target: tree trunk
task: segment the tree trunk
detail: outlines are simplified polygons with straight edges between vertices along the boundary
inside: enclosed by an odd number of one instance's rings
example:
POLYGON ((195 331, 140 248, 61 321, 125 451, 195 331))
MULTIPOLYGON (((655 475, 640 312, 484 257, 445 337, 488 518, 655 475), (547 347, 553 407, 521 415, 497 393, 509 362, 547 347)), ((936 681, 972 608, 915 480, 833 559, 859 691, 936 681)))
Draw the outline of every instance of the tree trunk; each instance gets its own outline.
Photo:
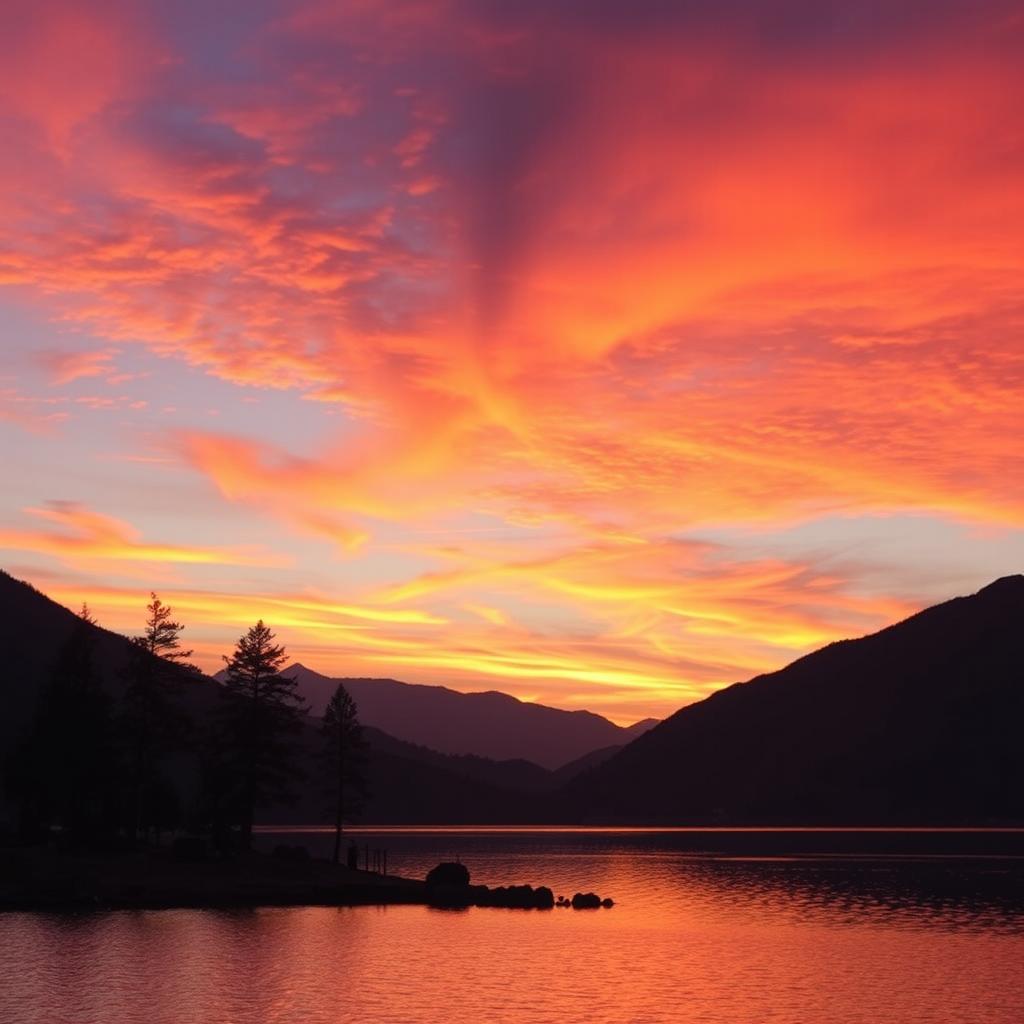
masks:
POLYGON ((250 755, 248 768, 245 781, 241 828, 241 840, 245 850, 251 849, 256 792, 254 759, 250 755))
POLYGON ((342 810, 341 801, 339 797, 336 810, 335 831, 335 837, 333 853, 333 860, 336 865, 340 863, 340 853, 342 830, 342 810))
POLYGON ((251 849, 253 826, 253 811, 252 802, 247 800, 244 810, 241 831, 241 837, 243 848, 247 850, 251 849))
POLYGON ((344 799, 344 747, 340 746, 338 757, 338 766, 335 827, 334 862, 337 865, 340 861, 340 852, 343 823, 344 799))

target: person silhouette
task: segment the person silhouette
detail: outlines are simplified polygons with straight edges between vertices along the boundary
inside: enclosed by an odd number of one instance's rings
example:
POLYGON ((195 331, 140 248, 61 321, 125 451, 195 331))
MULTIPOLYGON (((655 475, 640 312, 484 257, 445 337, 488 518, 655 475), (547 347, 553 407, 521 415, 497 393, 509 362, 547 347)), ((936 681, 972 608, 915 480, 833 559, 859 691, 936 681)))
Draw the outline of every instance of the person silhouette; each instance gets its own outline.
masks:
POLYGON ((358 869, 358 862, 359 852, 358 847, 353 840, 350 845, 347 851, 347 866, 351 869, 358 869))

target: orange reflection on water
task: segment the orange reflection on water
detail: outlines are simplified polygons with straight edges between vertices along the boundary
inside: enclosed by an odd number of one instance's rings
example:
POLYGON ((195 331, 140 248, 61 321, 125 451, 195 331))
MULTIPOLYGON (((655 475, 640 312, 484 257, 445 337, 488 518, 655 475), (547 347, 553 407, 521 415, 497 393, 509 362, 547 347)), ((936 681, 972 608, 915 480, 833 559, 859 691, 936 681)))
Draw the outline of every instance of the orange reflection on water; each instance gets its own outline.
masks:
POLYGON ((234 1024, 396 1021, 425 1024, 453 1021, 546 1022, 700 1021, 716 1024, 773 1020, 784 1024, 953 1021, 1019 1024, 1024 1005, 1019 972, 1024 950, 1024 893, 1021 860, 948 861, 941 858, 724 858, 679 847, 679 832, 448 830, 383 832, 395 858, 409 874, 458 852, 482 882, 543 882, 564 893, 590 889, 616 898, 614 909, 590 912, 480 910, 454 912, 415 907, 314 908, 223 912, 177 911, 74 916, 0 915, 0 1019, 14 1022, 75 1021, 162 1024, 226 1020, 234 1024))

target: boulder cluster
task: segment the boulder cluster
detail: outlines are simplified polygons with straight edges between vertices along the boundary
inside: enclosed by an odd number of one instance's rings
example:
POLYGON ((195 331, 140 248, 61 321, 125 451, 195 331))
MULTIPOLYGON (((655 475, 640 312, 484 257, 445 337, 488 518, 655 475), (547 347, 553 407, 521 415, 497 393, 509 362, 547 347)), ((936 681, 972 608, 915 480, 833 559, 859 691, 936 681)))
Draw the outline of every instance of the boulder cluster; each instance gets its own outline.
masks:
POLYGON ((490 888, 482 885, 442 884, 428 885, 428 901, 431 906, 447 908, 461 908, 470 906, 527 909, 551 909, 554 905, 554 896, 550 889, 543 886, 535 888, 529 885, 490 888))
POLYGON ((610 898, 601 899, 596 893, 582 893, 578 892, 570 899, 560 895, 555 905, 559 907, 578 909, 586 909, 611 908, 615 902, 610 898))
POLYGON ((446 908, 462 908, 471 906, 525 909, 550 909, 555 906, 588 909, 613 906, 611 898, 602 900, 594 893, 576 893, 570 901, 561 895, 556 902, 552 889, 545 886, 515 885, 492 888, 482 885, 470 885, 470 872, 463 864, 454 862, 444 862, 439 864, 426 875, 426 884, 430 906, 446 908))
POLYGON ((551 909, 554 905, 554 896, 552 890, 544 885, 536 888, 529 885, 512 886, 489 889, 485 886, 474 887, 480 891, 475 902, 475 906, 504 907, 526 909, 551 909))

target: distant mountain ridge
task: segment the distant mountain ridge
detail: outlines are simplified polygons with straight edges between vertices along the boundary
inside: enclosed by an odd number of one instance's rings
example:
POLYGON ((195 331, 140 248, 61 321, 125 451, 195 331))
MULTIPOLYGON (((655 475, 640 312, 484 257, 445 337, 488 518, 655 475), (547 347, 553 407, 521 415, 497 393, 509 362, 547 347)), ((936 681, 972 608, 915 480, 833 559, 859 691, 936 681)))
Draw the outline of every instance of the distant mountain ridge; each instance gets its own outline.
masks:
MULTIPOLYGON (((389 735, 371 726, 366 727, 370 796, 362 820, 374 823, 495 823, 549 820, 548 796, 577 769, 570 765, 557 774, 523 759, 491 759, 479 756, 446 754, 389 735)), ((0 570, 0 641, 7 659, 4 673, 0 677, 0 828, 13 821, 14 807, 5 800, 4 773, 9 755, 30 729, 38 701, 49 680, 59 650, 80 622, 75 614, 30 585, 0 570)), ((260 821, 306 823, 323 820, 324 808, 316 778, 319 721, 311 715, 302 738, 305 781, 294 804, 261 809, 260 821)), ((95 640, 94 664, 105 690, 116 698, 124 686, 132 645, 128 637, 91 625, 95 640)), ((213 678, 181 670, 181 702, 200 726, 219 706, 219 685, 213 678)), ((199 766, 187 756, 176 758, 172 771, 186 805, 195 798, 199 766)), ((140 627, 146 595, 140 595, 140 627)))
POLYGON ((867 637, 833 643, 779 670, 727 688, 681 710, 601 764, 568 783, 564 813, 589 822, 700 824, 975 824, 1024 823, 1024 575, 999 579, 974 595, 946 601, 867 637))
POLYGON ((320 715, 340 681, 358 704, 360 721, 399 739, 447 754, 480 756, 499 761, 523 759, 553 770, 598 751, 624 745, 650 728, 656 721, 648 718, 625 729, 590 711, 569 711, 524 701, 497 691, 464 693, 441 686, 411 684, 392 679, 345 678, 328 677, 296 663, 283 670, 283 674, 297 679, 299 690, 310 705, 312 713, 320 715))

